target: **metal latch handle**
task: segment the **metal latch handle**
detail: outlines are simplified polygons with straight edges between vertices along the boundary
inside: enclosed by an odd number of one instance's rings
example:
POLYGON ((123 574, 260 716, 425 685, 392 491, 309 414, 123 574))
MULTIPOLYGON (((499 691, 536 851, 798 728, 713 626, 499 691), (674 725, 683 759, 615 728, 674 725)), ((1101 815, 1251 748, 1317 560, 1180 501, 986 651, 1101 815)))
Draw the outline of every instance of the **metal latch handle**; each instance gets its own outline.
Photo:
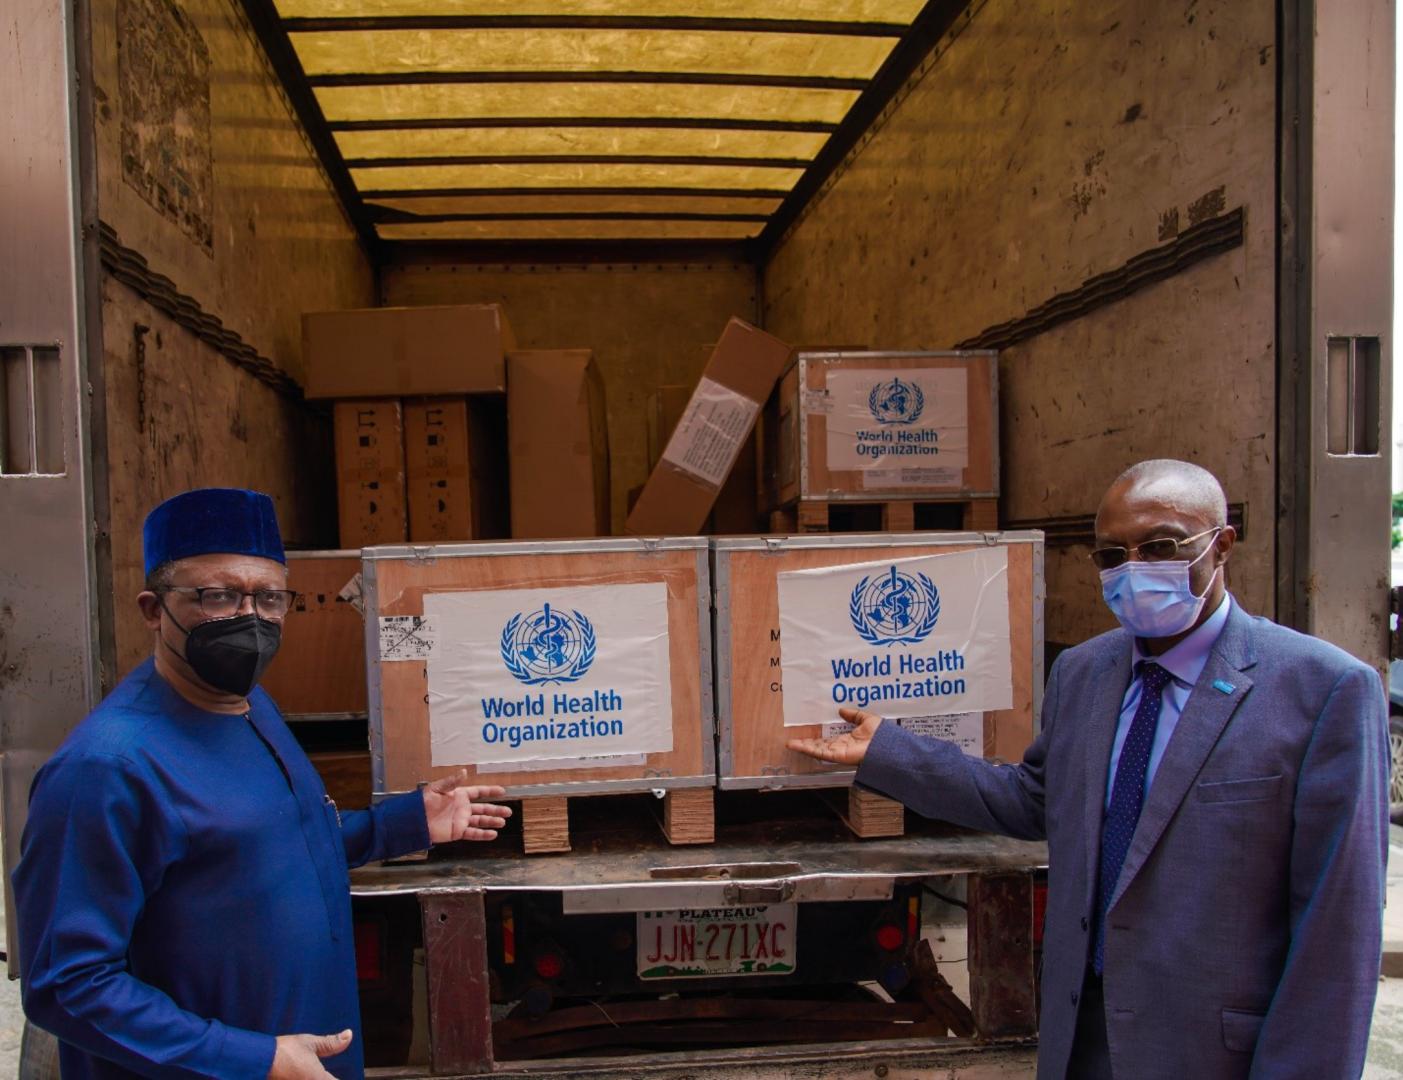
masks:
POLYGON ((732 882, 726 885, 723 893, 725 901, 728 905, 770 904, 784 902, 790 900, 794 894, 795 884, 793 880, 757 883, 751 882, 732 882))

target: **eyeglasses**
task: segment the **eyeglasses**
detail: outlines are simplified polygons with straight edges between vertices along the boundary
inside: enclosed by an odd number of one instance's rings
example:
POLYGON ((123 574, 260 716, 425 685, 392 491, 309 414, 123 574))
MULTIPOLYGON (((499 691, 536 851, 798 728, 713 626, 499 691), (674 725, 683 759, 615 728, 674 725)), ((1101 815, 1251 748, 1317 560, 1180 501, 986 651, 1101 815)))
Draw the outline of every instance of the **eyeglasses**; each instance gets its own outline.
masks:
POLYGON ((241 607, 245 597, 252 597, 256 614, 269 619, 281 619, 286 615, 298 593, 293 590, 265 589, 247 592, 225 587, 200 587, 170 586, 163 592, 173 592, 194 597, 203 615, 212 618, 225 618, 235 616, 241 607))
POLYGON ((1169 537, 1155 538, 1131 547, 1111 546, 1095 549, 1089 555, 1099 570, 1110 570, 1123 564, 1136 552, 1142 561, 1153 562, 1173 560, 1178 555, 1180 548, 1206 536, 1223 531, 1219 526, 1183 539, 1169 537))

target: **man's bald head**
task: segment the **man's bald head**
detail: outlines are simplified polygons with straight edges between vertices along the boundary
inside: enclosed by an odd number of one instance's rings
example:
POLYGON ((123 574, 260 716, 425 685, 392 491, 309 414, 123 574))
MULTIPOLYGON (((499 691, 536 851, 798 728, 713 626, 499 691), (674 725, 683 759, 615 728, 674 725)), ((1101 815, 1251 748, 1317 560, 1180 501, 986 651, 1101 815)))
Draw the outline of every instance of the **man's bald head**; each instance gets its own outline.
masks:
POLYGON ((1191 514, 1200 519, 1206 528, 1227 526, 1227 507, 1225 495, 1219 482, 1208 470, 1192 463, 1171 459, 1152 459, 1132 465, 1113 482, 1102 501, 1103 510, 1108 500, 1132 495, 1138 500, 1147 500, 1191 514))

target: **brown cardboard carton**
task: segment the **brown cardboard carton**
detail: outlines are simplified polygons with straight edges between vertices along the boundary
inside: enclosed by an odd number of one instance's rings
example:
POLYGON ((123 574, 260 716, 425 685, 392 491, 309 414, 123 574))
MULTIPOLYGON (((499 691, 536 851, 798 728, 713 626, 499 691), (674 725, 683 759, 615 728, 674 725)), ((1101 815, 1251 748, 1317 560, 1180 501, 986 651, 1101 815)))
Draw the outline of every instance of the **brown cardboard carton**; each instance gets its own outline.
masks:
POLYGON ((355 549, 375 544, 404 542, 408 537, 405 492, 405 468, 402 405, 394 399, 337 402, 334 408, 334 436, 338 486, 339 545, 343 548, 355 549))
MULTIPOLYGON (((759 527, 759 461, 757 428, 746 440, 702 530, 708 535, 726 535, 752 533, 759 527)), ((684 411, 692 393, 691 386, 663 385, 650 396, 647 416, 648 462, 650 471, 655 468, 665 446, 684 411)), ((637 497, 631 490, 627 509, 631 512, 637 497)), ((705 358, 709 359, 716 346, 703 346, 705 358)))
POLYGON ((413 398, 404 403, 405 448, 410 540, 416 542, 443 542, 503 538, 506 534, 506 493, 504 441, 504 402, 499 394, 470 397, 413 398))
POLYGON ((635 535, 691 535, 701 529, 752 430, 762 403, 767 399, 789 356, 790 346, 734 317, 723 333, 684 414, 666 446, 626 524, 626 532, 635 535))
POLYGON ((605 394, 602 380, 589 349, 516 351, 508 355, 508 418, 511 488, 511 537, 518 539, 607 536, 610 532, 610 472, 605 394))
POLYGON ((502 392, 505 388, 505 354, 514 347, 514 338, 501 305, 459 305, 428 307, 378 308, 304 314, 302 321, 307 398, 398 397, 502 392))

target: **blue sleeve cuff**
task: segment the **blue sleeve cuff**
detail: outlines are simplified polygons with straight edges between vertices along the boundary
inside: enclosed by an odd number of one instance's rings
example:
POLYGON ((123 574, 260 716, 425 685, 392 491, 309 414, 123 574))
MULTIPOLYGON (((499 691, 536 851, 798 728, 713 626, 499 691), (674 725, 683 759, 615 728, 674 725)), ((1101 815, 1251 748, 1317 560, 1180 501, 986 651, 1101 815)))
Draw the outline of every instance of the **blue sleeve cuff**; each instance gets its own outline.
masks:
POLYGON ((386 799, 377 805, 374 811, 379 821, 381 832, 384 838, 385 858, 394 858, 429 849, 430 843, 427 818, 422 791, 413 791, 386 799))
POLYGON ((220 1024, 223 1036, 218 1053, 219 1066, 218 1075, 234 1077, 266 1078, 272 1067, 276 1051, 276 1037, 220 1024))
POLYGON ((913 794, 913 786, 921 783, 916 776, 915 769, 919 763, 929 770, 932 758, 949 752, 961 758, 964 754, 952 744, 933 739, 920 739, 892 719, 885 719, 879 726, 855 775, 854 782, 860 786, 907 804, 913 794))

